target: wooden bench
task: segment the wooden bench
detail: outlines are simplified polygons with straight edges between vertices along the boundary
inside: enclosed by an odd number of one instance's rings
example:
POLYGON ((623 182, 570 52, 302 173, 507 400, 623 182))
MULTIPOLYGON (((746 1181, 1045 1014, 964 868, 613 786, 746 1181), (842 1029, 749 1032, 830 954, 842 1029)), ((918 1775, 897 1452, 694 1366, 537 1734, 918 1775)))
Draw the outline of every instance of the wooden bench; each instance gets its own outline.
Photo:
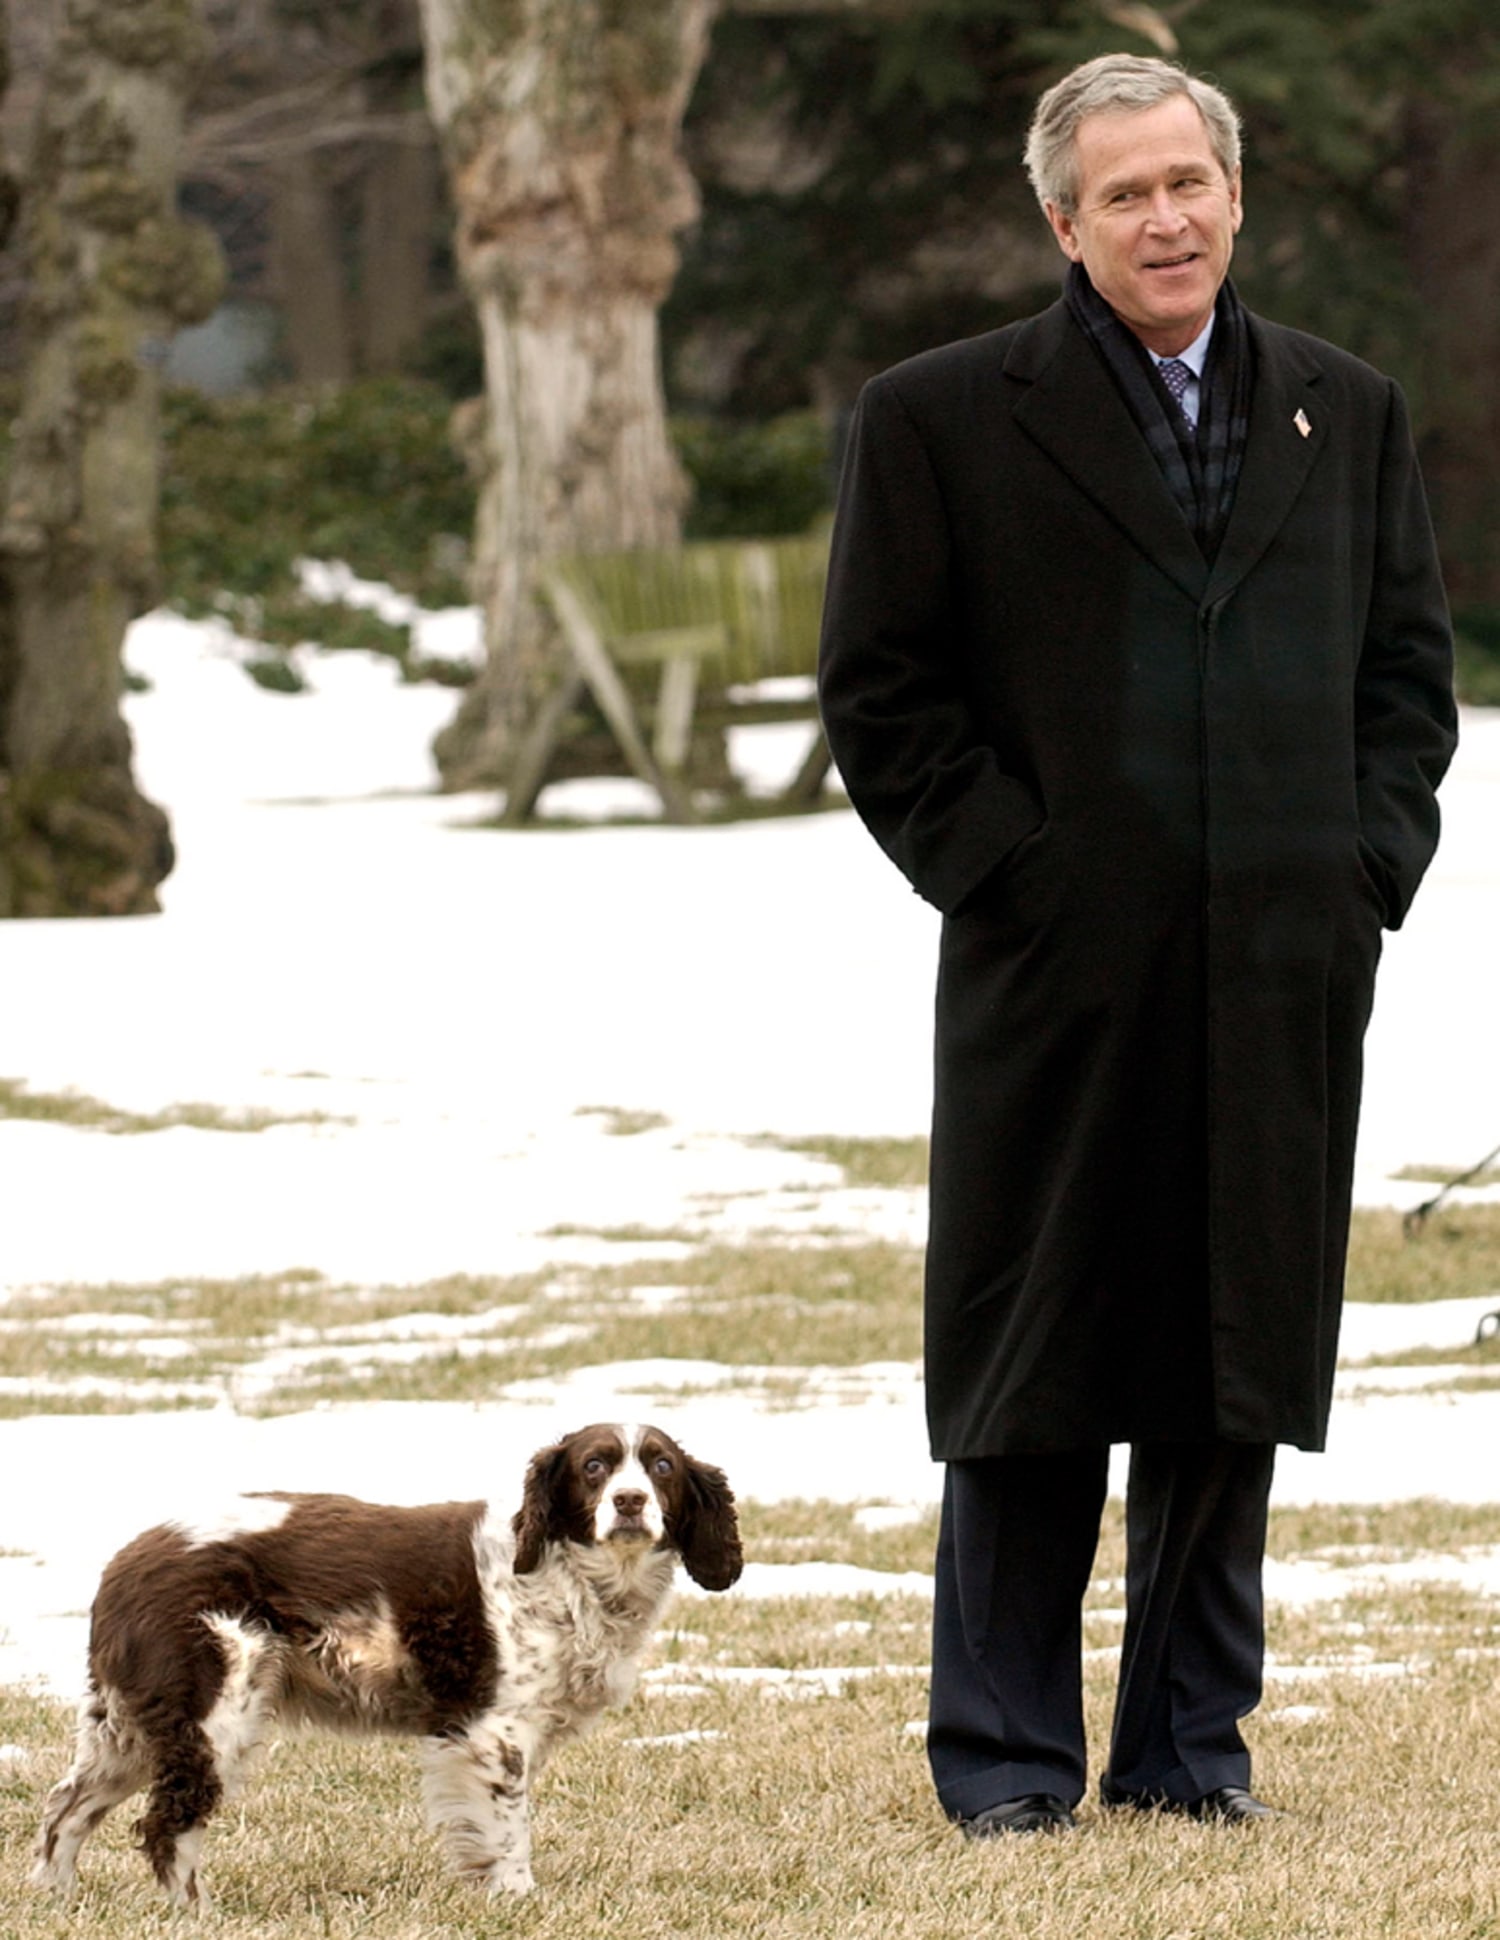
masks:
POLYGON ((632 771, 657 792, 668 820, 687 823, 700 818, 683 777, 695 725, 719 728, 776 721, 808 721, 818 725, 808 755, 777 801, 793 808, 815 802, 831 766, 812 689, 827 563, 825 535, 764 540, 697 541, 676 548, 555 557, 541 568, 540 587, 566 639, 572 665, 540 710, 516 758, 503 816, 506 824, 520 824, 531 815, 559 746, 570 730, 586 691, 591 693, 632 771), (797 692, 772 691, 765 683, 794 683, 797 692))

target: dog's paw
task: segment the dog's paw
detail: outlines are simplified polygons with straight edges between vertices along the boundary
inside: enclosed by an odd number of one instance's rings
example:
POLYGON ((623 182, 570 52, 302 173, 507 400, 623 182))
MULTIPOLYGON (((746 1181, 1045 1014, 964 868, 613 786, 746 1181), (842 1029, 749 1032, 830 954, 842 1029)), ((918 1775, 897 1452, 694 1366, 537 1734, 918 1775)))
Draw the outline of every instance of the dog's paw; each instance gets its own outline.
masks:
POLYGON ((193 1873, 184 1878, 175 1878, 166 1883, 168 1901, 173 1908, 185 1913, 202 1917, 208 1916, 213 1911, 213 1898, 197 1874, 193 1873))
POLYGON ((50 1861, 38 1857, 29 1875, 30 1884, 33 1888, 50 1893, 56 1897, 64 1900, 71 1898, 76 1888, 76 1875, 64 1872, 50 1861))
POLYGON ((534 1881, 529 1864, 509 1862, 496 1865, 489 1874, 487 1891, 492 1898, 504 1895, 520 1896, 533 1891, 534 1881))

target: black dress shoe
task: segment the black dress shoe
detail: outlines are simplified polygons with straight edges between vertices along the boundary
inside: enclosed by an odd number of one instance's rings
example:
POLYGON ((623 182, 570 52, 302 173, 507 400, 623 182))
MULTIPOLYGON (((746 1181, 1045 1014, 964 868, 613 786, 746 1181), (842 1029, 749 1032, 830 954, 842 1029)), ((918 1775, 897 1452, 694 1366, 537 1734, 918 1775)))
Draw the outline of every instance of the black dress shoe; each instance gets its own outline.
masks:
POLYGON ((1240 1823, 1278 1816, 1277 1812, 1243 1787, 1234 1785, 1220 1787, 1192 1800, 1177 1800, 1155 1794, 1129 1792, 1106 1777, 1101 1780, 1100 1800, 1106 1808, 1129 1808, 1141 1811, 1159 1811, 1209 1822, 1240 1823))
POLYGON ((996 1804, 971 1818, 960 1821, 965 1838, 980 1840, 1016 1833, 1055 1832, 1074 1829, 1076 1822, 1070 1809, 1059 1797, 1047 1794, 1034 1794, 996 1804))
POLYGON ((1260 1800, 1244 1787, 1230 1785, 1218 1788, 1186 1804, 1182 1809, 1194 1819, 1234 1823, 1278 1817, 1275 1809, 1260 1800))

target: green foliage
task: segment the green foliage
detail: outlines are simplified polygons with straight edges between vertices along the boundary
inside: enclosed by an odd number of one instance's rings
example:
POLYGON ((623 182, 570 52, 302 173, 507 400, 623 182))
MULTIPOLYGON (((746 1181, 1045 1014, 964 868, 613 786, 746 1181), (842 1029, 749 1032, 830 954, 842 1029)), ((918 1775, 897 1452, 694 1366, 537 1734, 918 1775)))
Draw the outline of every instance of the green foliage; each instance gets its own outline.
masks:
MULTIPOLYGON (((942 31, 942 24, 926 12, 909 18, 896 17, 874 43, 875 60, 869 106, 878 114, 897 102, 904 93, 913 94, 939 113, 959 104, 969 108, 982 102, 984 91, 980 72, 965 58, 961 35, 942 31)), ((951 13, 960 19, 964 9, 955 7, 951 13)))
POLYGON ((1500 607, 1477 607, 1457 611, 1454 616, 1456 684, 1460 699, 1470 705, 1481 706, 1500 705, 1500 607))
POLYGON ((407 376, 435 386, 453 403, 478 395, 484 388, 484 351, 477 318, 472 305, 466 301, 456 303, 428 325, 406 354, 403 363, 407 376))
POLYGON ((164 399, 165 462, 162 493, 162 558, 166 584, 175 598, 211 598, 222 589, 263 595, 284 586, 293 557, 344 558, 359 571, 435 604, 459 601, 466 593, 446 562, 445 535, 468 535, 473 520, 473 489, 447 436, 448 401, 435 387, 404 379, 378 378, 336 390, 212 398, 193 390, 170 391, 164 399))
MULTIPOLYGON (((872 12, 794 18, 723 15, 689 112, 686 143, 703 195, 703 219, 686 244, 681 272, 662 314, 669 383, 676 397, 687 398, 690 383, 674 352, 696 331, 720 329, 738 348, 729 409, 746 418, 767 417, 808 405, 810 373, 833 370, 851 390, 855 378, 929 344, 979 331, 1007 318, 979 289, 904 273, 913 255, 929 237, 1004 220, 1018 230, 1039 220, 1019 164, 1025 124, 1042 73, 1026 42, 1058 11, 1038 0, 955 0, 912 19, 872 12), (763 186, 720 172, 718 130, 757 124, 792 157, 795 180, 779 169, 763 186)), ((1022 292, 1012 313, 1024 314, 1049 292, 1022 292)))
POLYGON ((274 652, 250 658, 244 662, 244 670, 255 683, 270 692, 295 693, 306 691, 307 682, 290 660, 274 652))
MULTIPOLYGON (((222 613, 246 636, 283 648, 304 641, 391 653, 410 677, 458 681, 460 669, 413 661, 409 630, 359 608, 316 601, 302 591, 294 569, 297 558, 343 559, 362 577, 384 580, 428 605, 462 604, 469 595, 453 560, 461 556, 473 519, 473 488, 447 435, 448 400, 436 386, 406 379, 379 378, 335 390, 214 398, 189 390, 168 391, 164 399, 164 455, 160 531, 163 584, 168 598, 190 614, 222 613)), ((295 693, 303 683, 282 655, 257 657, 248 671, 263 686, 295 693)))
MULTIPOLYGON (((471 596, 458 569, 474 519, 474 487, 448 437, 449 398, 440 386, 419 380, 380 378, 313 394, 290 389, 224 399, 179 389, 164 397, 164 457, 160 533, 163 584, 167 599, 194 616, 216 613, 271 650, 250 660, 246 670, 262 687, 295 694, 305 684, 281 650, 309 640, 328 648, 388 652, 410 677, 459 685, 471 675, 463 666, 413 656, 408 628, 361 607, 315 600, 301 589, 294 566, 297 558, 342 559, 361 577, 385 581, 427 605, 461 604, 471 596)), ((673 425, 674 438, 696 491, 687 527, 691 536, 773 535, 802 531, 831 501, 827 440, 817 416, 803 411, 762 425, 693 419, 673 425)))
POLYGON ((789 413, 762 423, 735 423, 696 417, 674 418, 671 428, 678 454, 693 482, 694 495, 684 527, 689 538, 769 537, 801 533, 831 504, 832 482, 827 434, 823 422, 814 412, 789 413))
MULTIPOLYGON (((689 113, 688 142, 703 190, 703 214, 663 317, 670 379, 684 393, 690 380, 676 350, 708 325, 737 347, 725 407, 753 417, 805 405, 815 369, 850 393, 863 375, 923 348, 997 326, 1051 299, 1056 278, 999 300, 982 293, 978 272, 943 290, 918 264, 927 238, 993 225, 1023 236, 1040 221, 1020 165, 1025 128, 1038 93, 1077 62, 1108 51, 1160 52, 1144 35, 1109 19, 1094 0, 951 0, 909 14, 873 10, 802 18, 727 16, 717 24, 714 49, 689 113), (719 165, 722 129, 759 116, 797 165, 796 176, 753 187, 719 165)), ((1488 0, 1389 0, 1370 8, 1335 0, 1243 0, 1243 4, 1166 7, 1184 64, 1222 84, 1246 120, 1246 224, 1237 249, 1235 279, 1253 307, 1341 343, 1399 376, 1422 417, 1423 296, 1406 270, 1406 228, 1412 219, 1413 110, 1434 107, 1445 127, 1483 129, 1500 103, 1500 16, 1488 0)))

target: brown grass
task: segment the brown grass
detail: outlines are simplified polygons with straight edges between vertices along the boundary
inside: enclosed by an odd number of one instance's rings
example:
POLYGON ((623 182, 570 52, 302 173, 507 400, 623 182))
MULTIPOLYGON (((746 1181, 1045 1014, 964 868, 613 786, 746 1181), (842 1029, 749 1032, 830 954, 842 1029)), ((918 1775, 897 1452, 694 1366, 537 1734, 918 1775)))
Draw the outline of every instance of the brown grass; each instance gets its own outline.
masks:
MULTIPOLYGON (((1500 1751, 1494 1660, 1438 1650, 1411 1676, 1373 1680, 1329 1670, 1293 1688, 1312 1719, 1274 1699, 1253 1728, 1259 1787, 1288 1813, 1268 1826, 1229 1829, 1086 1810, 1072 1836, 966 1846, 944 1822, 931 1798, 920 1739, 908 1730, 926 1702, 919 1673, 851 1680, 839 1695, 774 1702, 758 1689, 709 1686, 701 1697, 638 1697, 590 1740, 566 1750, 541 1789, 537 1817, 537 1894, 523 1903, 490 1903, 448 1878, 419 1820, 413 1760, 407 1747, 311 1741, 278 1745, 248 1799, 216 1828, 207 1862, 217 1901, 211 1931, 239 1940, 300 1940, 312 1934, 398 1940, 518 1934, 541 1940, 721 1940, 727 1935, 932 1940, 1023 1934, 1030 1940, 1202 1940, 1477 1940, 1500 1932, 1492 1774, 1500 1751), (689 1730, 719 1734, 677 1746, 628 1742, 689 1730)), ((0 1931, 9 1940, 128 1940, 169 1927, 120 1813, 85 1856, 87 1887, 67 1913, 22 1887, 41 1785, 60 1771, 60 1713, 17 1699, 0 1711, 0 1736, 39 1750, 0 1789, 0 1931)), ((776 1616, 804 1655, 848 1662, 853 1639, 828 1627, 825 1609, 776 1616)), ((1111 1667, 1089 1666, 1088 1715, 1096 1743, 1106 1732, 1111 1667)), ((763 1615, 744 1606, 736 1663, 754 1660, 763 1615)), ((882 1641, 920 1659, 923 1636, 897 1633, 882 1641)), ((679 1612, 698 1635, 698 1604, 679 1612)))
MULTIPOLYGON (((1500 1856, 1493 1775, 1500 1764, 1500 1607, 1443 1582, 1371 1583, 1311 1609, 1273 1610, 1269 1635, 1277 1676, 1250 1727, 1259 1789, 1287 1811, 1271 1825, 1229 1829, 1086 1810, 1076 1835, 968 1846, 945 1824, 931 1796, 921 1740, 929 1604, 920 1593, 766 1600, 683 1597, 658 1640, 653 1660, 677 1690, 644 1690, 591 1739, 563 1751, 538 1792, 535 1896, 492 1904, 448 1877, 421 1823, 410 1747, 312 1740, 276 1745, 246 1799, 214 1828, 206 1868, 218 1908, 202 1928, 225 1940, 580 1940, 1079 1940, 1500 1940, 1500 1856), (831 1695, 787 1698, 777 1673, 828 1672, 831 1695), (687 1743, 632 1744, 679 1733, 707 1734, 687 1743)), ((718 1246, 638 1233, 608 1268, 397 1289, 338 1288, 310 1275, 130 1288, 68 1288, 8 1304, 0 1363, 78 1381, 128 1371, 116 1355, 122 1314, 192 1339, 194 1372, 233 1378, 295 1333, 328 1361, 303 1370, 295 1401, 493 1391, 523 1374, 642 1354, 749 1363, 791 1383, 815 1367, 917 1357, 919 1259, 913 1249, 824 1240, 718 1246), (458 1355, 435 1328, 431 1354, 406 1369, 360 1364, 362 1328, 422 1313, 472 1316, 480 1354, 458 1355), (679 1288, 665 1305, 637 1299, 638 1288, 679 1288)), ((131 1842, 128 1806, 89 1847, 80 1896, 63 1910, 24 1884, 42 1795, 64 1767, 67 1715, 55 1704, 0 1689, 0 1800, 0 1940, 124 1940, 187 1929, 166 1913, 131 1842)), ((1366 1566, 1500 1543, 1500 1505, 1413 1504, 1275 1511, 1271 1554, 1366 1566)), ((1500 1208, 1444 1211, 1418 1242, 1404 1241, 1395 1215, 1357 1216, 1350 1292, 1359 1299, 1428 1299, 1500 1287, 1500 1208)), ((850 1504, 746 1504, 748 1549, 757 1562, 832 1561, 890 1573, 929 1569, 933 1517, 866 1529, 850 1504)), ((1088 1719, 1095 1750, 1107 1736, 1124 1545, 1118 1504, 1107 1514, 1086 1615, 1088 1719)), ((921 1176, 918 1143, 808 1141, 804 1150, 843 1165, 848 1182, 903 1189, 921 1176)), ((158 1406, 187 1363, 141 1355, 137 1405, 158 1406)), ((622 1136, 655 1128, 612 1113, 622 1136)))
POLYGON ((1379 1302, 1417 1302, 1483 1295, 1495 1291, 1500 1305, 1500 1205, 1447 1206, 1431 1216, 1414 1239, 1405 1237, 1399 1212, 1359 1208, 1354 1215, 1349 1252, 1347 1294, 1351 1300, 1379 1302))

